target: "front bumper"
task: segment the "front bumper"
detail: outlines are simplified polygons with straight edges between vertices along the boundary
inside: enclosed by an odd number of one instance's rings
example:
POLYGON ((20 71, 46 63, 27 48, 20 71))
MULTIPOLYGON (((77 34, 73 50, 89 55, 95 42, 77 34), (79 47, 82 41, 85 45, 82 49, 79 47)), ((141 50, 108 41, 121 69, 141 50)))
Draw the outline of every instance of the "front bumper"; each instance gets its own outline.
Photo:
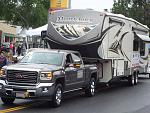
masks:
POLYGON ((54 84, 52 83, 40 83, 34 86, 24 85, 25 86, 17 85, 9 85, 5 84, 2 86, 1 95, 2 96, 12 96, 16 98, 27 99, 40 99, 38 100, 44 99, 42 100, 46 99, 47 101, 47 99, 51 100, 51 98, 54 92, 54 84))

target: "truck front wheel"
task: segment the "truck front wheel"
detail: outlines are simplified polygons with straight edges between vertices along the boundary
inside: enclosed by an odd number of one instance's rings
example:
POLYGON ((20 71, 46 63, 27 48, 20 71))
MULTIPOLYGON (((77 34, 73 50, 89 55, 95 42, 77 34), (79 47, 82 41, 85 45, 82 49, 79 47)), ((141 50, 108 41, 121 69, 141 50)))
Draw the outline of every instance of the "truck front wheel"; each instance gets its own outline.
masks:
POLYGON ((96 83, 95 78, 91 78, 89 85, 85 88, 85 94, 90 97, 94 96, 95 94, 95 89, 96 83))
POLYGON ((15 97, 1 97, 2 102, 5 104, 13 104, 14 100, 15 102, 15 97))
POLYGON ((63 88, 61 84, 57 84, 55 88, 54 94, 52 98, 52 103, 53 107, 59 107, 61 104, 63 91, 63 88))

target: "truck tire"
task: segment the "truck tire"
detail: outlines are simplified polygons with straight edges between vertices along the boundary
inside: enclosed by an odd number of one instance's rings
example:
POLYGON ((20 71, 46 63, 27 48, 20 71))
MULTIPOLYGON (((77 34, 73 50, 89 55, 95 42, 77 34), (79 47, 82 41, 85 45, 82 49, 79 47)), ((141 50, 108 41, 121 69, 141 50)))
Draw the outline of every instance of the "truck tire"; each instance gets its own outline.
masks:
POLYGON ((13 104, 14 100, 15 102, 15 97, 1 97, 2 102, 7 105, 7 104, 10 105, 8 104, 13 104))
POLYGON ((134 74, 134 85, 137 85, 138 81, 138 73, 134 74))
POLYGON ((85 92, 86 96, 91 97, 95 95, 95 89, 96 83, 95 78, 91 78, 91 79, 88 86, 85 88, 85 92))
POLYGON ((52 99, 52 103, 53 107, 57 107, 61 106, 62 99, 63 89, 62 85, 61 84, 57 84, 55 88, 55 89, 52 99))
POLYGON ((129 87, 130 86, 136 85, 135 84, 135 76, 134 75, 130 75, 128 78, 129 87))

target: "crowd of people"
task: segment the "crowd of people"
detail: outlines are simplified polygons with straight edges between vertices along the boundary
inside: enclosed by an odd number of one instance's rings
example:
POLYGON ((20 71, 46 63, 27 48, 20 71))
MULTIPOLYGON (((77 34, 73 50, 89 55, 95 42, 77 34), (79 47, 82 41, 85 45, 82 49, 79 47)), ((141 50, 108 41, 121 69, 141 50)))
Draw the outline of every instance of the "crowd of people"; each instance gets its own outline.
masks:
POLYGON ((17 47, 14 46, 12 42, 10 42, 9 47, 1 47, 0 50, 0 70, 3 66, 7 65, 11 65, 9 64, 15 63, 16 59, 12 57, 15 55, 20 56, 21 54, 22 47, 20 43, 17 47))
POLYGON ((14 63, 13 55, 9 52, 7 53, 3 52, 5 51, 0 51, 0 70, 3 66, 7 65, 11 65, 10 64, 14 63))

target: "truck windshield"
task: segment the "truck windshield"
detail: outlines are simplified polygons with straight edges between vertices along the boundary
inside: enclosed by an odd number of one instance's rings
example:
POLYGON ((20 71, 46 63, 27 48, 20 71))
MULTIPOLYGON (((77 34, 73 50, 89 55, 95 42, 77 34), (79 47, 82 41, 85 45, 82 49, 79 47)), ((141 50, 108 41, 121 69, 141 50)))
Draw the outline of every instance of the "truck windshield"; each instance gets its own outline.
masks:
POLYGON ((62 63, 63 59, 63 53, 48 52, 30 52, 19 62, 22 63, 27 63, 42 64, 46 64, 55 65, 59 65, 59 67, 62 63))

